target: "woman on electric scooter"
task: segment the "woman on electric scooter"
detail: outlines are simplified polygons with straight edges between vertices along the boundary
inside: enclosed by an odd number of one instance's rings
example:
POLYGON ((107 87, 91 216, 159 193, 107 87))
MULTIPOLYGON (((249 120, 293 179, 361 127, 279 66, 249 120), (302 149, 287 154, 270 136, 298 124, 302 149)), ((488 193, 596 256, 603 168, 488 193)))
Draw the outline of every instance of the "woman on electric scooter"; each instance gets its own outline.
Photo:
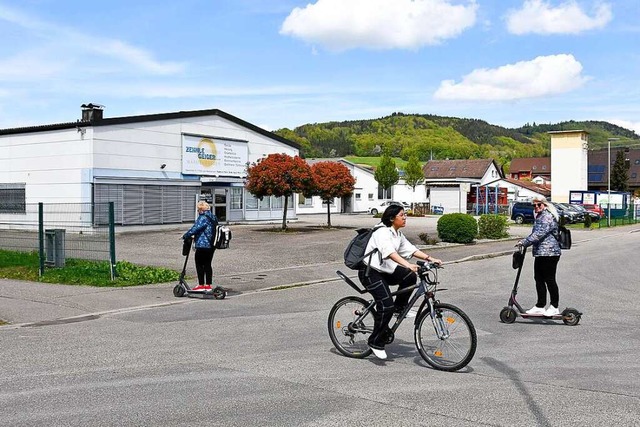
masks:
POLYGON ((532 252, 534 259, 534 277, 537 294, 537 304, 525 313, 531 315, 553 316, 558 315, 559 293, 556 277, 557 266, 561 255, 561 250, 557 239, 559 215, 555 207, 547 201, 544 196, 538 196, 533 199, 535 221, 530 235, 517 244, 525 247, 533 246, 532 252), (545 309, 546 303, 547 289, 550 296, 550 306, 545 309))
POLYGON ((198 215, 193 226, 181 237, 184 239, 194 237, 195 243, 195 265, 198 278, 198 285, 191 290, 195 291, 212 291, 213 276, 212 261, 215 250, 212 244, 214 230, 218 222, 216 216, 211 213, 211 209, 209 204, 200 200, 197 204, 198 215))

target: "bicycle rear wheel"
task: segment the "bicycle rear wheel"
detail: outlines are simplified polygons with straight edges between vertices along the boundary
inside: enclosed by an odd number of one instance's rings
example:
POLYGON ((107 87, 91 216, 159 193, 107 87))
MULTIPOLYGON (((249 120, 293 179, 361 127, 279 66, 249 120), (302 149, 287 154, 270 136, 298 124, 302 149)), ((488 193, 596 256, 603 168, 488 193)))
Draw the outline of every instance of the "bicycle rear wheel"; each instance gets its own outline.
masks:
POLYGON ((374 319, 372 313, 368 312, 365 317, 358 320, 365 311, 369 303, 360 297, 350 296, 341 299, 332 307, 328 319, 328 331, 332 342, 338 351, 347 357, 356 358, 362 358, 366 357, 372 353, 367 342, 369 336, 373 330, 374 319))
POLYGON ((423 311, 416 324, 414 335, 416 346, 423 359, 431 366, 436 369, 446 371, 456 371, 467 365, 474 356, 477 345, 477 337, 475 329, 469 317, 458 307, 448 304, 438 303, 435 307, 436 318, 433 322, 430 311, 423 311), (437 336, 436 327, 440 327, 444 333, 441 339, 437 336))

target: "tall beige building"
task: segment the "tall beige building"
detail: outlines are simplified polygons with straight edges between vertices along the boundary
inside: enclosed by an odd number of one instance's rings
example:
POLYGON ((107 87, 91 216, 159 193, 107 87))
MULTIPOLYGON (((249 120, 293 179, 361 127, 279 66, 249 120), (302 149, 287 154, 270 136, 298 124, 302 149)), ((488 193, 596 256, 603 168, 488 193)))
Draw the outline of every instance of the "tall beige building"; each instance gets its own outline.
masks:
POLYGON ((570 190, 579 190, 586 191, 588 187, 588 132, 581 130, 571 130, 569 131, 552 131, 548 133, 551 135, 551 197, 552 201, 568 203, 570 190))

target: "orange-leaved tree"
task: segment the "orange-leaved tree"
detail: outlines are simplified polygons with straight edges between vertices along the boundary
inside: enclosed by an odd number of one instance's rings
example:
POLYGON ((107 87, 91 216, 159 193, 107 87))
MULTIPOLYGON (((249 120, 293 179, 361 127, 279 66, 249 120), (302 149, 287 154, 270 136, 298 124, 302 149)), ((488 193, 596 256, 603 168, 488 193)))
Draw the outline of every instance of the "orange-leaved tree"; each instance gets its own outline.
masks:
POLYGON ((288 204, 288 198, 295 193, 309 193, 313 185, 313 179, 310 167, 306 162, 298 156, 293 157, 285 154, 271 154, 248 167, 245 188, 252 194, 261 199, 266 196, 284 197, 282 230, 287 230, 286 219, 288 204))
POLYGON ((318 195, 323 201, 327 205, 328 227, 331 227, 330 207, 333 198, 348 196, 352 194, 355 186, 355 179, 351 174, 348 168, 342 163, 331 161, 324 161, 313 164, 311 168, 314 183, 312 193, 314 195, 318 195))

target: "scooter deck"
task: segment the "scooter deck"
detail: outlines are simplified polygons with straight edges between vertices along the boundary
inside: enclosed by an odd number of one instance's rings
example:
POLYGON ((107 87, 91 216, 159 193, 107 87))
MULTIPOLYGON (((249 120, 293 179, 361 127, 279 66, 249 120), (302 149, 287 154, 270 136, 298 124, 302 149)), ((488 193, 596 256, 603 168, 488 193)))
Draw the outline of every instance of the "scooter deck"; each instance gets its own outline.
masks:
POLYGON ((534 314, 520 313, 520 316, 524 318, 536 318, 543 319, 560 320, 564 318, 565 317, 561 314, 556 315, 552 316, 547 316, 543 314, 534 314))

